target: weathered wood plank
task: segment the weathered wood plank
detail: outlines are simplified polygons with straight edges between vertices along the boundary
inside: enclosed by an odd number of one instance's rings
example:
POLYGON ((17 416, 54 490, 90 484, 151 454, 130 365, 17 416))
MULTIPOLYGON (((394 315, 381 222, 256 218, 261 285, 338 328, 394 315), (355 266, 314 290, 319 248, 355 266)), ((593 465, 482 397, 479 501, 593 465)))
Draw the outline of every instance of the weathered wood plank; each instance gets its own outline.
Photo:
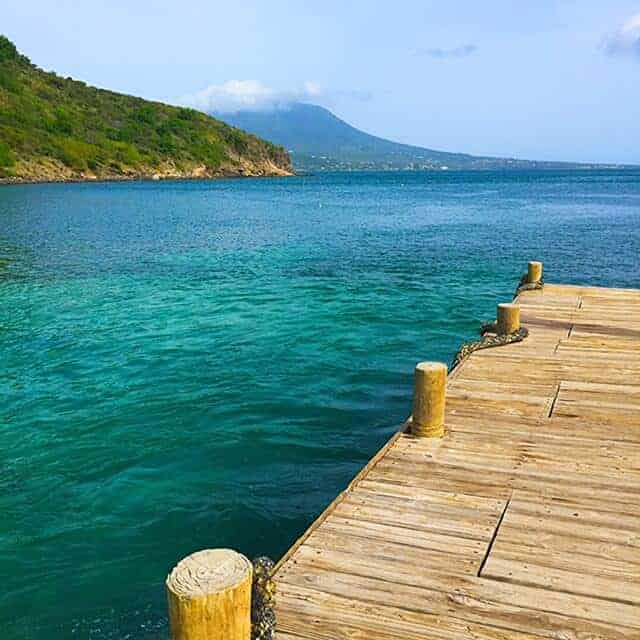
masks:
POLYGON ((287 590, 278 622, 279 628, 297 630, 304 629, 306 640, 429 640, 435 639, 458 640, 473 638, 477 640, 534 640, 541 636, 450 618, 446 619, 433 613, 414 611, 384 603, 373 604, 360 600, 355 593, 352 597, 342 597, 288 584, 287 590))
POLYGON ((444 638, 493 640, 549 638, 627 640, 640 638, 640 291, 546 284, 543 290, 526 292, 515 298, 530 336, 521 343, 474 353, 449 377, 444 439, 421 439, 399 432, 372 460, 278 564, 278 637, 282 640, 375 640, 444 638))
POLYGON ((554 565, 535 563, 525 549, 523 553, 515 552, 508 554, 503 550, 499 553, 491 553, 481 575, 487 578, 491 578, 573 594, 590 596, 595 593, 602 594, 602 598, 626 603, 631 605, 640 604, 640 583, 629 580, 621 580, 619 576, 611 577, 600 574, 589 574, 567 567, 559 568, 554 565))
POLYGON ((328 554, 317 552, 315 562, 301 559, 298 568, 283 567, 282 583, 288 589, 292 587, 312 589, 319 594, 338 595, 349 599, 396 606, 400 609, 418 611, 553 638, 571 637, 616 638, 637 639, 638 611, 633 605, 480 578, 467 578, 446 575, 420 574, 399 566, 382 566, 377 563, 371 565, 372 571, 358 565, 353 573, 344 573, 339 558, 327 558, 328 554))

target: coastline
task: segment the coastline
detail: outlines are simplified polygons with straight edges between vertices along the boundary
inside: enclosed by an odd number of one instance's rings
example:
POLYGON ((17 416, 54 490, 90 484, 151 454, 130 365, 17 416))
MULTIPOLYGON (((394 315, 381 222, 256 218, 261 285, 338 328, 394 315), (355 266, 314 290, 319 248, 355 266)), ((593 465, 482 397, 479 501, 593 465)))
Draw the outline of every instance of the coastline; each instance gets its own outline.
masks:
POLYGON ((261 149, 256 153, 248 153, 227 152, 226 158, 214 168, 200 161, 165 158, 156 164, 129 165, 113 163, 109 166, 90 169, 86 165, 82 168, 74 168, 56 158, 49 156, 40 156, 21 158, 14 162, 10 171, 0 168, 0 186, 33 184, 81 183, 145 181, 180 180, 200 180, 248 177, 287 177, 295 175, 289 156, 285 153, 279 155, 266 153, 261 149))
MULTIPOLYGON (((142 173, 95 175, 78 175, 66 177, 51 177, 47 176, 42 178, 22 177, 0 178, 0 187, 11 186, 49 184, 88 184, 134 182, 159 182, 172 181, 183 182, 205 180, 256 178, 302 177, 315 175, 317 173, 343 173, 347 175, 351 173, 386 173, 391 174, 398 173, 398 170, 352 170, 332 171, 286 170, 278 168, 271 171, 221 170, 214 172, 168 172, 160 174, 142 173)), ((635 172, 640 170, 640 165, 627 165, 618 167, 585 165, 578 169, 560 168, 537 168, 531 171, 542 174, 553 172, 558 173, 580 171, 590 172, 597 171, 625 171, 635 172)), ((482 169, 452 169, 448 173, 467 172, 480 174, 490 172, 505 173, 517 173, 525 169, 503 168, 494 169, 484 168, 482 169)), ((411 173, 441 174, 440 170, 407 170, 411 173)))
POLYGON ((265 162, 257 166, 253 163, 247 163, 243 166, 227 167, 212 171, 203 166, 197 167, 191 170, 181 171, 171 168, 159 171, 152 171, 111 174, 77 173, 70 171, 62 171, 57 175, 53 172, 46 172, 42 176, 34 175, 7 177, 0 178, 0 186, 10 186, 34 184, 62 184, 85 183, 118 182, 146 182, 204 180, 239 178, 292 177, 297 174, 292 170, 285 169, 271 162, 265 162))
POLYGON ((64 178, 45 178, 41 179, 31 178, 0 178, 0 187, 33 185, 60 184, 89 184, 112 183, 155 182, 165 182, 172 181, 181 182, 200 181, 204 180, 211 181, 226 179, 261 178, 273 178, 300 177, 297 172, 260 173, 250 174, 249 173, 221 173, 213 175, 165 175, 158 177, 150 176, 146 174, 127 176, 111 176, 64 178))

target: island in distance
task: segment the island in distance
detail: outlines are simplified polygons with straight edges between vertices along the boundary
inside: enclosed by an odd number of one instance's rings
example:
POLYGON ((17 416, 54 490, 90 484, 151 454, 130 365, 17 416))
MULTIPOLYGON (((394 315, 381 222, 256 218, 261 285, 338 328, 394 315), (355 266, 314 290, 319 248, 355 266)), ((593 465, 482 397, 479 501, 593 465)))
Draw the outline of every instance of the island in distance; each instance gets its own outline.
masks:
POLYGON ((317 105, 299 102, 266 110, 242 110, 231 113, 213 112, 215 116, 231 125, 245 130, 282 146, 289 151, 295 169, 299 171, 417 170, 536 169, 621 168, 620 165, 586 164, 524 160, 512 158, 485 157, 440 151, 394 142, 366 133, 343 121, 326 108, 317 105))

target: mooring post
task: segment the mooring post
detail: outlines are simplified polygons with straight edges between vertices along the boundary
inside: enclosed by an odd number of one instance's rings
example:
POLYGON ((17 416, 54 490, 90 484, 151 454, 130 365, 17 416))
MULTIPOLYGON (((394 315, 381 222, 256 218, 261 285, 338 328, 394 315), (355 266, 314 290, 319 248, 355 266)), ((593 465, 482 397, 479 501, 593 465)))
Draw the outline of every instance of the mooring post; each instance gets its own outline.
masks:
POLYGON ((513 333, 520 329, 520 307, 511 303, 502 303, 497 305, 497 334, 502 335, 513 333))
POLYGON ((542 262, 536 261, 532 261, 528 263, 527 283, 534 283, 539 282, 542 278, 543 270, 543 266, 542 262))
POLYGON ((444 433, 445 398, 447 375, 448 368, 445 364, 437 362, 421 362, 416 365, 412 420, 411 431, 414 435, 421 437, 442 437, 444 433))
POLYGON ((173 640, 251 640, 251 596, 253 568, 251 562, 241 554, 229 549, 199 550, 179 562, 167 577, 166 584, 171 635, 173 640))

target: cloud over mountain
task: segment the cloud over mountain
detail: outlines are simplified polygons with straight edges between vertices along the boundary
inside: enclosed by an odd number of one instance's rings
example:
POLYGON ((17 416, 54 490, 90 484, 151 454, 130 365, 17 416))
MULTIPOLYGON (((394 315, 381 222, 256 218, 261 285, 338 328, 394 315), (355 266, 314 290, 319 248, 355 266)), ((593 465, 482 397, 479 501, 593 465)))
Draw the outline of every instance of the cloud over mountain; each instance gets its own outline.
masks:
POLYGON ((623 55, 640 57, 640 13, 633 16, 619 27, 617 31, 606 38, 603 44, 603 48, 609 55, 616 56, 623 55))
POLYGON ((182 98, 181 103, 205 112, 234 113, 243 110, 266 111, 285 107, 295 102, 316 98, 322 95, 322 88, 315 82, 307 81, 302 88, 291 90, 278 90, 267 86, 258 81, 250 80, 231 80, 219 85, 211 85, 196 93, 182 98))

